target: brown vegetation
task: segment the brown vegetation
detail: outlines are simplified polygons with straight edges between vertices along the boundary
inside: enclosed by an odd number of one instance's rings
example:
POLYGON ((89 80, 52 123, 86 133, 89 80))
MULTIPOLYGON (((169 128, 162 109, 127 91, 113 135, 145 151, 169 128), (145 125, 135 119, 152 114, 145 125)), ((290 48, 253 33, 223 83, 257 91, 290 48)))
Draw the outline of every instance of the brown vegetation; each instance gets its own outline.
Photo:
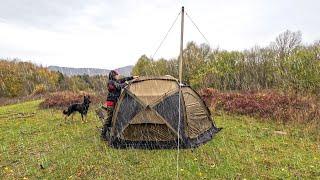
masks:
POLYGON ((200 93, 205 101, 210 106, 215 110, 220 110, 234 114, 245 115, 269 119, 273 119, 282 122, 308 122, 320 119, 320 106, 316 99, 312 96, 308 97, 304 97, 294 94, 285 94, 270 90, 266 91, 246 92, 238 93, 240 92, 220 92, 214 89, 210 88, 205 88, 207 89, 202 89, 200 93))
POLYGON ((45 94, 32 94, 32 95, 17 97, 12 98, 6 97, 0 97, 0 106, 4 106, 12 104, 22 103, 23 102, 36 100, 44 98, 47 95, 45 94))
POLYGON ((40 103, 40 107, 43 108, 64 108, 74 103, 82 103, 83 101, 83 96, 85 95, 89 95, 91 100, 92 104, 96 104, 104 100, 104 98, 102 95, 89 92, 79 91, 81 92, 63 91, 61 92, 59 92, 53 93, 47 96, 44 101, 40 103))

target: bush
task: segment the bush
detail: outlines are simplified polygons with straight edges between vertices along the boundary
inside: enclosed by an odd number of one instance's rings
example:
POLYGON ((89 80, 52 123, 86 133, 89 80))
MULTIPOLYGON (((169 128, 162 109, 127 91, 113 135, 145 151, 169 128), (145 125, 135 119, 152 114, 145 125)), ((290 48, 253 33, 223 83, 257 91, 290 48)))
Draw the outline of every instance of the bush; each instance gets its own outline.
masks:
POLYGON ((230 113, 270 119, 276 120, 282 122, 309 122, 320 118, 320 106, 316 99, 312 97, 305 97, 299 96, 295 94, 284 94, 269 90, 270 91, 242 92, 244 93, 235 92, 223 93, 211 88, 205 88, 207 89, 202 89, 200 93, 207 104, 216 110, 222 110, 230 113))
POLYGON ((34 91, 33 89, 32 95, 36 95, 43 94, 47 92, 47 89, 45 85, 43 84, 38 84, 40 85, 36 85, 34 91))
POLYGON ((88 95, 90 96, 90 101, 91 99, 92 104, 96 104, 104 100, 103 96, 92 93, 82 91, 80 92, 62 91, 64 92, 59 92, 53 93, 47 96, 45 99, 40 105, 41 108, 64 108, 70 106, 71 104, 78 103, 82 103, 83 101, 83 96, 88 95))

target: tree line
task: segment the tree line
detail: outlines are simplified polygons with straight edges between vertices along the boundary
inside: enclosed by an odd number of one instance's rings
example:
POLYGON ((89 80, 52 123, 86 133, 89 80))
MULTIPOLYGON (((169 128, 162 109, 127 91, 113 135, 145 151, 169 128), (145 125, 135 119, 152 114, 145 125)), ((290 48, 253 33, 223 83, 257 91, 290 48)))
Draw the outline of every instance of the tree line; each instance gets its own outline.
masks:
POLYGON ((38 66, 29 62, 22 62, 18 60, 8 60, 0 59, 0 97, 10 97, 25 96, 33 94, 42 94, 47 92, 51 92, 67 90, 74 91, 95 91, 104 92, 106 91, 107 77, 102 75, 94 76, 85 75, 71 76, 71 77, 63 75, 62 73, 48 70, 46 67, 38 66))
MULTIPOLYGON (((297 93, 308 93, 319 94, 320 90, 320 40, 308 45, 302 44, 302 36, 300 31, 294 32, 288 30, 275 37, 277 38, 266 47, 262 47, 256 46, 248 50, 238 51, 229 51, 217 49, 212 49, 209 45, 205 44, 198 45, 193 42, 189 42, 183 52, 184 59, 183 70, 183 77, 184 83, 188 84, 197 89, 209 87, 224 91, 236 90, 240 91, 244 91, 268 89, 274 89, 287 91, 291 91, 297 93)), ((163 59, 156 60, 149 58, 145 55, 142 55, 134 67, 133 72, 134 75, 171 75, 178 78, 178 59, 163 59)))
MULTIPOLYGON (((300 32, 294 32, 287 30, 276 37, 276 39, 267 46, 263 47, 256 46, 248 50, 238 51, 229 51, 211 48, 208 44, 197 44, 193 42, 189 42, 184 50, 183 79, 185 83, 197 89, 209 87, 224 91, 244 91, 268 89, 273 89, 287 91, 291 91, 297 93, 305 93, 320 94, 320 41, 316 41, 310 45, 302 44, 302 36, 300 32)), ((96 91, 105 93, 107 90, 107 77, 102 75, 94 76, 85 75, 71 76, 66 76, 59 72, 50 71, 46 67, 38 66, 29 62, 22 62, 18 60, 8 60, 0 59, 0 97, 13 97, 50 92, 67 90, 76 91, 96 91)), ((171 75, 178 78, 178 58, 166 59, 163 58, 156 60, 150 58, 143 54, 138 60, 133 69, 132 75, 148 76, 171 75)))

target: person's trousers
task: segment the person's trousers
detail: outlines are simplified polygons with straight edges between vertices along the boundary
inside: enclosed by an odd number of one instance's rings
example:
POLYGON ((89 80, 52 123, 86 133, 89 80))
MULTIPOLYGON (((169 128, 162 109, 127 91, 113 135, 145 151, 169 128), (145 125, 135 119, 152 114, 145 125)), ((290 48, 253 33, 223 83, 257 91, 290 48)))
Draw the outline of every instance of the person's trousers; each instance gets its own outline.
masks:
POLYGON ((114 107, 109 106, 105 108, 104 108, 107 112, 107 117, 104 122, 101 134, 103 138, 104 137, 105 138, 107 134, 107 133, 111 133, 108 131, 110 131, 112 123, 112 119, 113 115, 114 107))

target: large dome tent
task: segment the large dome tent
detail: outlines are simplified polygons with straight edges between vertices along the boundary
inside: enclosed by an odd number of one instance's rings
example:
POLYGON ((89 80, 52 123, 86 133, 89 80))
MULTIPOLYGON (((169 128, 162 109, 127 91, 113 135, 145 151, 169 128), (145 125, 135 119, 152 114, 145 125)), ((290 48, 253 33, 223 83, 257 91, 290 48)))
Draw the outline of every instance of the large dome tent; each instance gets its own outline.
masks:
MULTIPOLYGON (((122 91, 115 108, 112 118, 112 127, 110 132, 106 135, 110 146, 117 148, 124 148, 128 147, 139 148, 193 148, 205 143, 212 139, 215 134, 219 132, 222 128, 217 128, 212 118, 209 110, 197 92, 190 87, 182 83, 183 63, 183 41, 184 19, 184 6, 182 8, 169 30, 164 37, 159 46, 151 58, 152 60, 155 55, 180 15, 181 15, 181 34, 179 64, 179 80, 171 76, 144 77, 140 77, 131 81, 122 91)), ((191 18, 189 17, 192 23, 195 25, 191 18)))
POLYGON ((109 139, 109 143, 112 147, 119 148, 133 147, 134 148, 175 148, 179 146, 179 148, 189 148, 196 147, 212 139, 215 134, 221 130, 217 128, 213 121, 209 110, 198 94, 191 87, 183 85, 179 85, 179 81, 171 76, 163 76, 161 77, 141 77, 132 81, 128 86, 124 88, 117 103, 112 120, 112 127, 109 139), (179 97, 179 90, 181 94, 179 97))

